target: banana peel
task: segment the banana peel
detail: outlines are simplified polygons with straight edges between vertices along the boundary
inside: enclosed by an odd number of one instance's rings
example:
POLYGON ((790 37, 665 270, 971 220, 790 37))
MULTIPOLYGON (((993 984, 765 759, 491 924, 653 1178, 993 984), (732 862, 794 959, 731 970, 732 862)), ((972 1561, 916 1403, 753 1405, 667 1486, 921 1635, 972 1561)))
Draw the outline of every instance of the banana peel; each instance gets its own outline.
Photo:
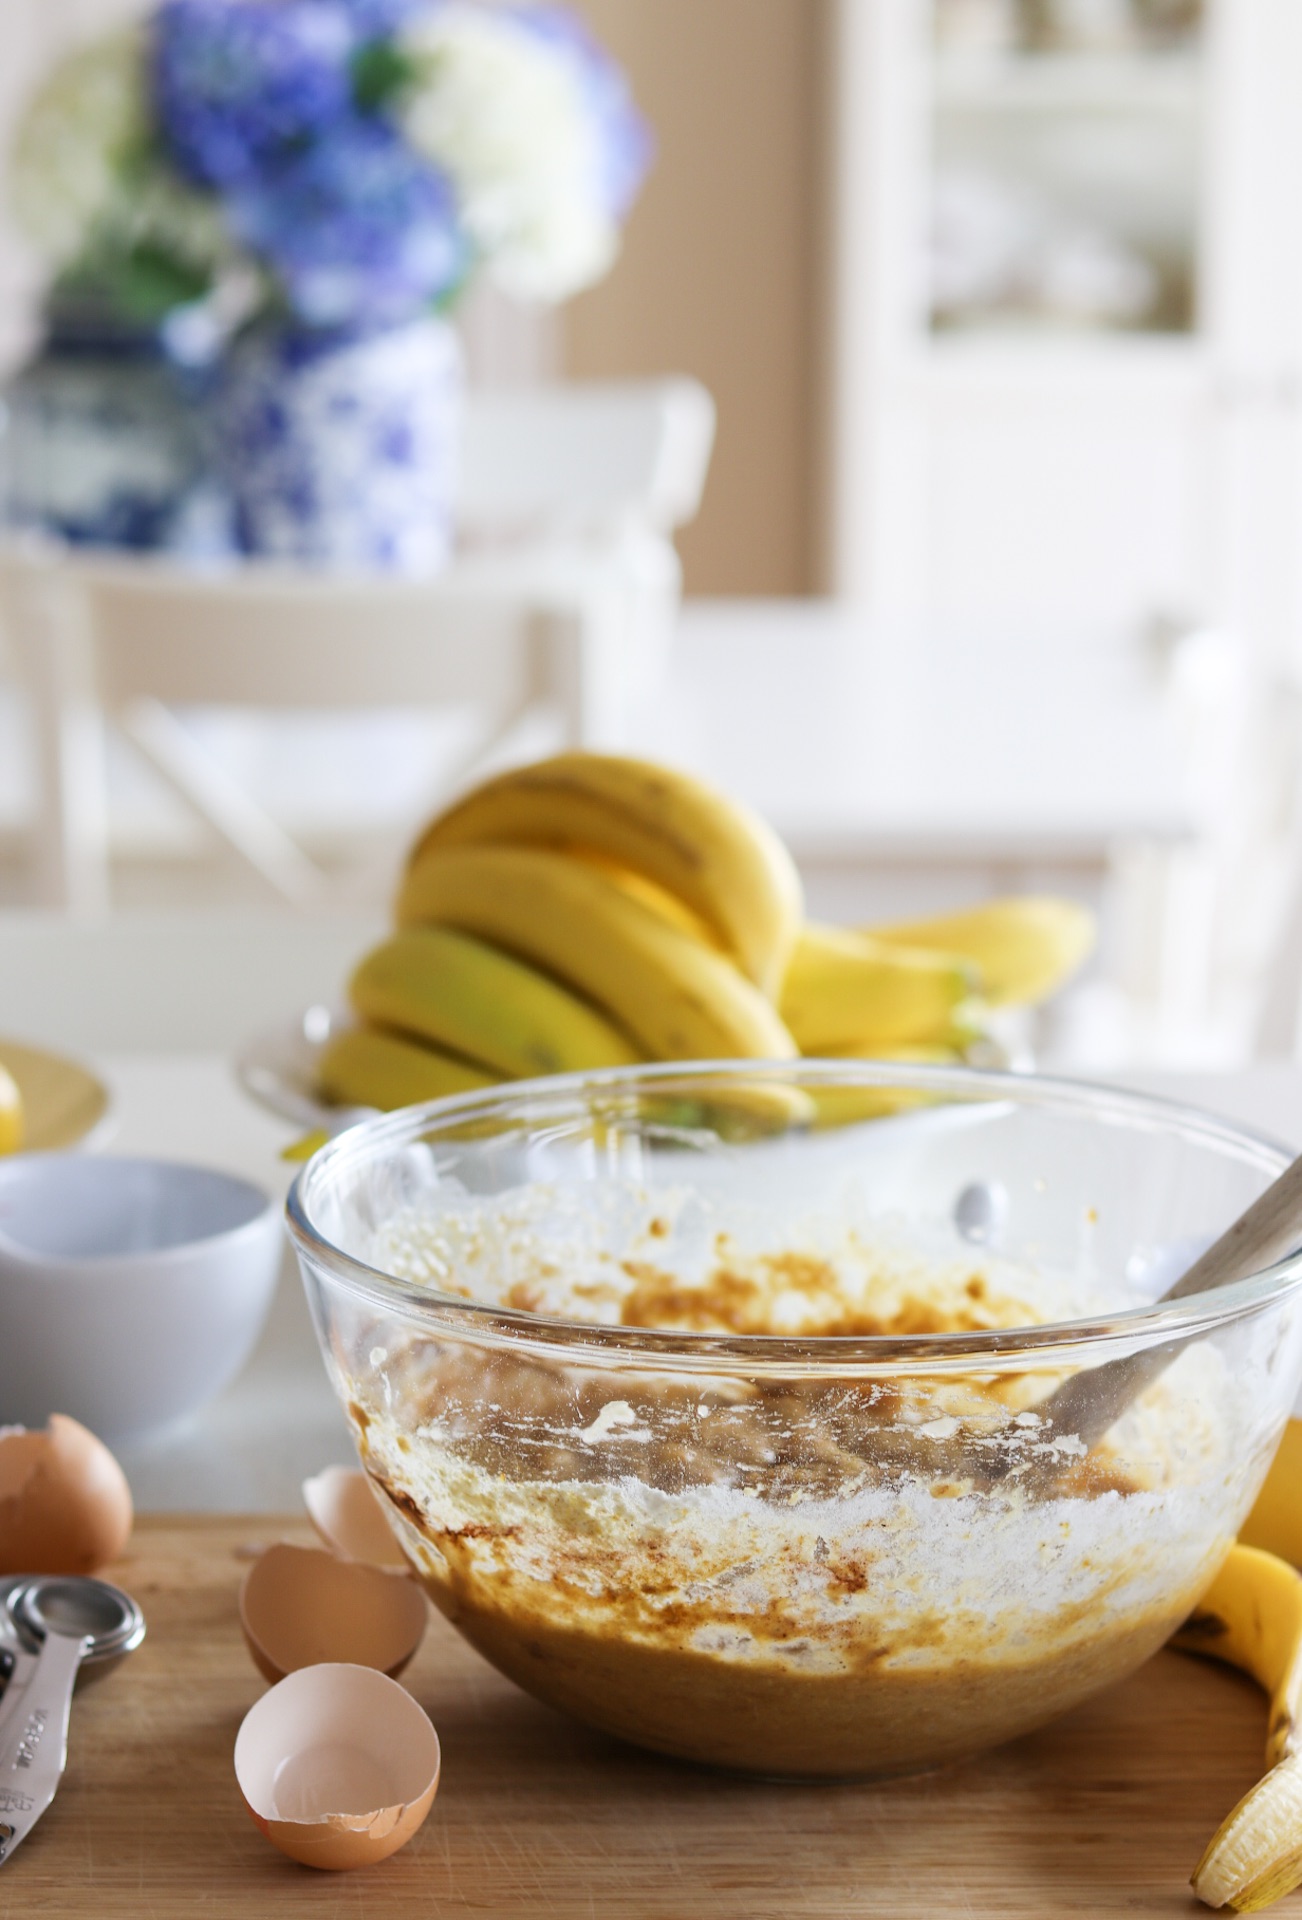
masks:
POLYGON ((1258 1911, 1302 1884, 1302 1575, 1276 1555, 1236 1543, 1190 1618, 1170 1642, 1177 1649, 1217 1658, 1251 1675, 1268 1695, 1270 1705, 1265 1774, 1229 1813, 1210 1841, 1192 1876, 1193 1889, 1206 1905, 1241 1912, 1258 1911))
POLYGON ((1218 1829, 1193 1874, 1191 1883, 1199 1898, 1210 1907, 1242 1913, 1260 1911, 1302 1885, 1302 1756, 1294 1755, 1272 1768, 1241 1800, 1218 1829))

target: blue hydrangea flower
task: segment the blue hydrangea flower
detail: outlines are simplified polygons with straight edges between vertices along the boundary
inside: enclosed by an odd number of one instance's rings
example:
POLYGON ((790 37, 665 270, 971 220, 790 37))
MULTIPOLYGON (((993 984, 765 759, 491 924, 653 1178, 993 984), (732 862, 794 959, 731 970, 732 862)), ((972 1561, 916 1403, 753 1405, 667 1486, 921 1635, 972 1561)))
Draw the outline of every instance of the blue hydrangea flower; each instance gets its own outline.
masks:
POLYGON ((328 132, 351 108, 350 59, 357 33, 346 9, 330 0, 281 0, 275 5, 232 4, 230 0, 165 0, 154 21, 153 92, 166 143, 178 169, 199 184, 220 189, 239 188, 257 179, 306 141, 328 132))
POLYGON ((381 38, 396 32, 403 22, 419 12, 427 12, 441 0, 340 0, 360 41, 381 38))
POLYGON ((364 328, 394 324, 411 317, 452 290, 468 265, 453 193, 444 175, 431 163, 418 157, 383 123, 352 117, 334 128, 329 138, 287 159, 273 178, 256 181, 232 197, 231 219, 238 236, 269 262, 297 316, 311 326, 364 328))
POLYGON ((623 71, 590 34, 585 24, 564 8, 541 5, 512 8, 512 19, 569 58, 577 73, 586 105, 595 126, 600 160, 599 190, 604 207, 616 220, 625 218, 654 159, 654 142, 649 126, 635 106, 623 71))

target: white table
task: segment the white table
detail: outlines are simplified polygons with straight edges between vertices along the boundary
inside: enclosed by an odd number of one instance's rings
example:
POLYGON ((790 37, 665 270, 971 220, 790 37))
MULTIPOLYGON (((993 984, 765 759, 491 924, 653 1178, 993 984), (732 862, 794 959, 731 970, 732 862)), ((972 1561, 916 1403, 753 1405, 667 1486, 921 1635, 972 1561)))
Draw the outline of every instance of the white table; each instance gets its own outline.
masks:
POLYGON ((805 866, 855 860, 872 865, 1103 869, 1124 845, 1181 843, 1201 831, 1203 810, 1163 667, 1137 644, 1086 636, 1073 649, 1048 649, 1034 637, 877 629, 835 602, 699 601, 685 605, 663 687, 632 724, 635 750, 689 765, 763 810, 805 866))
MULTIPOLYGON (((352 1463, 351 1441, 326 1380, 294 1261, 288 1251, 275 1304, 261 1343, 243 1375, 195 1422, 152 1443, 119 1450, 140 1509, 270 1511, 296 1508, 302 1478, 332 1462, 352 1463)), ((194 1159, 244 1175, 280 1192, 287 1190, 294 1170, 278 1157, 292 1130, 253 1106, 235 1085, 227 1061, 217 1055, 139 1054, 104 1057, 99 1066, 113 1088, 120 1124, 108 1150, 194 1159)), ((1126 1080, 1142 1090, 1216 1109, 1292 1145, 1302 1143, 1302 1067, 1281 1064, 1224 1075, 1147 1074, 1126 1080)))

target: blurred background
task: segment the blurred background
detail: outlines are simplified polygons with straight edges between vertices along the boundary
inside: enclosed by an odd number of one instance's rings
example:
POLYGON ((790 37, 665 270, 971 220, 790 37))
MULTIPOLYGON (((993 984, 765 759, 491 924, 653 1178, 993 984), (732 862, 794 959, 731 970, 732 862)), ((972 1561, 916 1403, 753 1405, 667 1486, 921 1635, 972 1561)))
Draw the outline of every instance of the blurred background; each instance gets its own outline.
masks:
MULTIPOLYGON (((1295 1052, 1302 967, 1302 240, 1292 185, 1302 174, 1302 11, 1293 0, 577 0, 576 13, 623 70, 655 150, 611 271, 561 304, 538 309, 490 285, 475 286, 455 312, 471 388, 454 551, 436 615, 476 640, 478 672, 399 701, 378 677, 277 664, 269 641, 248 639, 237 680, 187 675, 221 622, 251 637, 266 609, 213 598, 222 567, 196 538, 197 599, 130 600, 145 587, 90 562, 73 607, 46 548, 11 561, 0 650, 0 904, 78 912, 274 898, 381 914, 404 846, 437 797, 476 770, 576 737, 688 763, 757 804, 793 846, 815 911, 860 923, 939 910, 996 893, 1052 889, 1095 907, 1103 935, 1092 967, 1040 1020, 1037 1055, 1065 1068, 1222 1064, 1295 1052), (154 621, 172 664, 86 667, 90 639, 130 641, 154 621), (503 636, 509 612, 533 635, 525 693, 491 709, 522 657, 503 636), (557 671, 537 669, 545 623, 562 635, 557 671)), ((10 216, 0 230, 0 320, 11 500, 75 405, 41 361, 43 263, 10 216)), ((7 0, 0 131, 7 150, 31 92, 59 55, 143 10, 119 0, 7 0)), ((350 608, 363 635, 415 617, 399 582, 350 608)), ((321 617, 285 601, 270 621, 321 617)))

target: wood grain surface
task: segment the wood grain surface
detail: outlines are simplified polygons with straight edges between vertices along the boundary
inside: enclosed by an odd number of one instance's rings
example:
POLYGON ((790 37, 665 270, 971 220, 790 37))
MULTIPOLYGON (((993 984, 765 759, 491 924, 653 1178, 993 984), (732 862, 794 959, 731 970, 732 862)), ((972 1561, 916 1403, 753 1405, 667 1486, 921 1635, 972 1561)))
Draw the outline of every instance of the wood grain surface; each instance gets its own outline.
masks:
MULTIPOLYGON (((1214 1827, 1261 1770, 1266 1718, 1263 1696, 1233 1672, 1164 1652, 1131 1680, 1038 1733, 958 1768, 891 1784, 789 1787, 736 1780, 663 1762, 586 1731, 527 1698, 482 1662, 437 1616, 405 1682, 430 1713, 443 1741, 443 1781, 428 1823, 407 1850, 371 1870, 330 1876, 292 1865, 268 1847, 244 1811, 230 1764, 236 1729, 263 1687, 242 1646, 234 1600, 250 1546, 309 1537, 302 1525, 259 1518, 142 1519, 127 1557, 110 1575, 135 1594, 148 1616, 148 1640, 126 1665, 77 1697, 66 1778, 58 1799, 0 1874, 0 1920, 171 1920, 172 1915, 437 1920, 468 1914, 479 1920, 798 1920, 865 1915, 914 1920, 1202 1913, 1186 1880, 1214 1827)), ((1302 1895, 1274 1910, 1298 1920, 1302 1895)))

